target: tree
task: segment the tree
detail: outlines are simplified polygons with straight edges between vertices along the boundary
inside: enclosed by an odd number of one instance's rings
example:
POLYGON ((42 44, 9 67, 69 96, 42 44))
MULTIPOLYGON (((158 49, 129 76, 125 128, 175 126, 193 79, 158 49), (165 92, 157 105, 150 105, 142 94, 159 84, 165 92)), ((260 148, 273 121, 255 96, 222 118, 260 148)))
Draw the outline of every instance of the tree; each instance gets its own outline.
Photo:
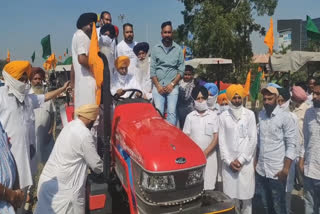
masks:
POLYGON ((179 26, 174 32, 174 37, 177 42, 184 43, 192 48, 195 57, 215 57, 232 58, 234 65, 235 73, 229 74, 228 79, 235 81, 244 80, 250 65, 251 59, 253 55, 252 50, 252 45, 250 39, 250 34, 255 31, 263 35, 265 34, 265 28, 256 23, 253 17, 254 12, 258 15, 272 15, 277 5, 277 0, 179 0, 184 3, 185 9, 182 13, 184 20, 184 24, 179 26), (193 35, 193 39, 190 41, 186 38, 190 31, 193 35))

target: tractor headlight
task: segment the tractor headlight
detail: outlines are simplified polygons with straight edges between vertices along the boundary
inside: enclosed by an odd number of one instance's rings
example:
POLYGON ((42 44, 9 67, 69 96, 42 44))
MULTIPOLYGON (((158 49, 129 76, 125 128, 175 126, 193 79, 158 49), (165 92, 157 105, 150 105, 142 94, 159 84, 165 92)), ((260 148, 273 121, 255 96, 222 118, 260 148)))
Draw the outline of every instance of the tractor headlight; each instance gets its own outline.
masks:
POLYGON ((186 184, 186 186, 190 186, 203 182, 204 167, 200 169, 194 170, 189 172, 188 178, 186 184))
POLYGON ((149 190, 154 191, 158 191, 171 190, 175 189, 175 185, 174 176, 172 175, 150 175, 144 172, 142 174, 142 181, 141 183, 143 188, 149 190))

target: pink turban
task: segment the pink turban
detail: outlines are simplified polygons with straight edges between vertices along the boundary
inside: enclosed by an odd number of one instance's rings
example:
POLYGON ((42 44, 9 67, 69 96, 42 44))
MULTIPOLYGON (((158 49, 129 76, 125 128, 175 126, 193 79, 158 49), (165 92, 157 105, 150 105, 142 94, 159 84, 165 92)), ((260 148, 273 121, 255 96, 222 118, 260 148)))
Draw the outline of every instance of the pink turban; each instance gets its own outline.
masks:
POLYGON ((299 102, 303 102, 307 100, 307 95, 305 91, 299 86, 293 86, 292 89, 292 99, 299 102))

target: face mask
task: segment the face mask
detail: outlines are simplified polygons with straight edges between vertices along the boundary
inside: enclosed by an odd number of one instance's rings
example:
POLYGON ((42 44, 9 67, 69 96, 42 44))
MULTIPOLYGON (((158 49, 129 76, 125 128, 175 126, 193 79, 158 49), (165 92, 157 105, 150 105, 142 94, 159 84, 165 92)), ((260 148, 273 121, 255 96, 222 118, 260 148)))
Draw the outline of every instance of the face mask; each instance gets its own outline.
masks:
POLYGON ((241 119, 242 109, 242 105, 236 106, 231 103, 229 103, 230 110, 229 108, 229 110, 233 116, 236 120, 240 120, 241 119))
POLYGON ((219 109, 221 113, 229 109, 230 109, 229 105, 223 105, 225 106, 220 106, 219 109))
POLYGON ((209 96, 207 100, 207 104, 210 109, 214 109, 213 108, 216 102, 217 98, 217 96, 209 96))
POLYGON ((276 107, 276 104, 273 105, 269 104, 265 104, 264 107, 266 111, 268 116, 270 116, 273 111, 276 107))
POLYGON ((28 91, 30 88, 31 87, 27 84, 15 79, 10 75, 7 72, 3 71, 3 75, 5 82, 8 87, 8 92, 14 95, 18 100, 21 104, 23 102, 25 97, 28 92, 28 91))
POLYGON ((313 106, 316 108, 320 108, 320 100, 317 100, 313 99, 313 106))
POLYGON ((207 102, 205 101, 201 102, 201 103, 197 101, 194 101, 194 106, 197 111, 200 112, 206 111, 208 108, 207 102))
POLYGON ((285 111, 290 111, 289 104, 290 106, 290 100, 288 100, 288 101, 281 105, 279 107, 285 111))
POLYGON ((102 41, 103 45, 107 46, 111 46, 111 45, 113 41, 113 39, 112 39, 107 35, 101 35, 101 37, 100 37, 102 41))

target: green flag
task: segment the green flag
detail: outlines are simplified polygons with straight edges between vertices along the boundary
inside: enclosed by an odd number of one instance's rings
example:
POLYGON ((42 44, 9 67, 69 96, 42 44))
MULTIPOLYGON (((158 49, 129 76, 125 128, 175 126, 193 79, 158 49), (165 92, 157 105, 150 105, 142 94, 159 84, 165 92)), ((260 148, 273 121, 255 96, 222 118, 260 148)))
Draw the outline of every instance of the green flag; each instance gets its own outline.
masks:
POLYGON ((32 61, 32 64, 34 62, 35 58, 35 51, 34 51, 31 57, 32 61))
POLYGON ((66 50, 66 54, 68 54, 68 47, 66 50))
POLYGON ((253 101, 258 99, 258 97, 260 89, 260 80, 263 73, 261 70, 260 72, 258 72, 252 85, 250 89, 250 94, 251 98, 253 101))
POLYGON ((45 60, 46 59, 51 55, 51 48, 50 35, 48 35, 41 40, 41 44, 43 49, 43 53, 42 56, 45 60))
POLYGON ((67 58, 63 63, 64 65, 68 65, 72 64, 72 57, 71 56, 67 58))
POLYGON ((307 37, 313 40, 320 40, 320 32, 316 25, 315 24, 309 16, 307 16, 307 23, 306 25, 307 37))

